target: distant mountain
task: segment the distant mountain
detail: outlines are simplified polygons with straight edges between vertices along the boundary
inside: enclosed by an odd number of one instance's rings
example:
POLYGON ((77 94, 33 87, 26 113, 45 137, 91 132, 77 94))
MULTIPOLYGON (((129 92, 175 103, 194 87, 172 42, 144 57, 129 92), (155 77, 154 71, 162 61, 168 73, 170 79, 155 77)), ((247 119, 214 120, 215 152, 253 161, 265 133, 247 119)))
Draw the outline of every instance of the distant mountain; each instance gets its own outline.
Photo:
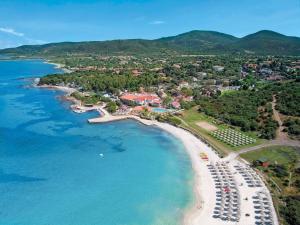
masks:
POLYGON ((170 48, 177 50, 179 49, 183 51, 197 52, 214 53, 224 52, 229 50, 227 46, 236 42, 239 39, 234 36, 218 32, 212 31, 199 31, 195 30, 190 32, 185 33, 175 36, 158 39, 156 41, 164 43, 170 48))
POLYGON ((300 37, 293 37, 287 36, 271 31, 263 30, 256 33, 248 35, 238 40, 233 46, 235 49, 240 50, 242 49, 254 52, 258 54, 264 54, 295 55, 300 55, 300 37))
POLYGON ((164 48, 165 47, 163 43, 148 40, 133 39, 129 40, 123 40, 101 41, 79 42, 69 42, 53 43, 42 45, 26 45, 15 48, 0 50, 0 54, 9 54, 29 56, 44 56, 67 55, 73 54, 82 55, 92 54, 113 55, 122 55, 126 54, 130 55, 139 54, 150 54, 157 53, 170 50, 164 48))
POLYGON ((242 38, 238 38, 231 35, 213 31, 194 31, 184 33, 176 36, 166 37, 154 40, 133 39, 127 40, 98 41, 84 42, 70 42, 54 43, 42 45, 28 45, 12 48, 0 50, 0 54, 8 54, 30 56, 60 56, 73 54, 80 55, 128 55, 168 54, 214 54, 249 53, 261 55, 300 55, 300 38, 287 36, 271 31, 264 30, 253 34, 248 35, 242 38))

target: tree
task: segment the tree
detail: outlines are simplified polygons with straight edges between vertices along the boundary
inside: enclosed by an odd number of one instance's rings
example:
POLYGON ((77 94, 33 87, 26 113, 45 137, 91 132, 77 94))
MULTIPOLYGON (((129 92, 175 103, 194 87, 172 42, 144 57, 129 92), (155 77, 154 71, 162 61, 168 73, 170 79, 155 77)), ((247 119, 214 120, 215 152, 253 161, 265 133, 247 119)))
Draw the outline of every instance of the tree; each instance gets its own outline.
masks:
POLYGON ((300 201, 299 196, 289 196, 291 197, 286 197, 285 201, 286 205, 285 207, 281 207, 280 211, 289 225, 296 225, 300 224, 300 201))
POLYGON ((163 104, 168 107, 168 105, 169 107, 172 101, 172 98, 169 96, 167 96, 167 97, 163 99, 163 104))
POLYGON ((116 112, 117 108, 117 104, 114 102, 112 101, 108 103, 106 107, 108 111, 108 112, 112 113, 116 112))
POLYGON ((192 96, 193 94, 193 93, 192 89, 186 88, 188 87, 183 87, 181 90, 182 94, 186 96, 192 96))

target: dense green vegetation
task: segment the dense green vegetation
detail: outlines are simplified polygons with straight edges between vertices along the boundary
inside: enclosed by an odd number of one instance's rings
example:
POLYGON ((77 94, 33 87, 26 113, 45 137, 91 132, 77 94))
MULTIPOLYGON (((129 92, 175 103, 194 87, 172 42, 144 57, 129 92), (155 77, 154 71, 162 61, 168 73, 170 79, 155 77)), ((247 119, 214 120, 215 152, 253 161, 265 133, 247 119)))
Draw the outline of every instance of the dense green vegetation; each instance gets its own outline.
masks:
POLYGON ((32 56, 75 55, 141 55, 152 54, 156 55, 167 54, 172 54, 176 53, 181 54, 191 53, 196 54, 217 54, 240 53, 253 53, 265 55, 267 54, 278 55, 300 55, 300 38, 287 36, 271 31, 262 31, 240 38, 218 32, 208 31, 193 31, 176 36, 152 40, 143 40, 139 39, 125 40, 102 41, 84 42, 73 43, 71 42, 55 43, 43 45, 30 46, 30 45, 0 51, 0 54, 12 54, 32 56))
POLYGON ((156 119, 161 122, 167 122, 175 126, 177 126, 181 124, 181 120, 178 118, 174 116, 165 114, 166 115, 158 115, 156 119))
POLYGON ((280 212, 285 219, 286 221, 289 225, 299 225, 300 223, 300 196, 288 196, 284 198, 285 205, 280 207, 280 212))
POLYGON ((95 104, 103 99, 100 97, 102 96, 96 95, 85 96, 78 92, 75 92, 71 94, 71 97, 73 97, 78 100, 79 100, 84 104, 95 104))
POLYGON ((241 39, 232 46, 237 49, 243 49, 251 51, 256 53, 263 54, 267 54, 274 55, 278 54, 283 53, 283 55, 295 55, 293 54, 299 55, 299 38, 297 37, 288 37, 272 31, 263 30, 253 34, 251 34, 241 39))
MULTIPOLYGON (((271 139, 275 138, 276 130, 278 126, 277 122, 272 119, 273 111, 270 103, 272 100, 272 95, 276 95, 277 101, 277 107, 280 112, 287 115, 299 116, 300 109, 299 105, 300 99, 300 82, 286 82, 282 83, 273 83, 262 86, 252 90, 243 90, 231 92, 215 97, 215 98, 201 97, 195 102, 200 106, 199 110, 210 116, 214 117, 232 125, 241 127, 243 131, 260 131, 260 138, 271 139)), ((291 133, 298 134, 299 130, 299 125, 296 123, 292 123, 293 126, 289 126, 289 132, 291 133)))
POLYGON ((300 138, 300 119, 289 118, 284 121, 283 125, 286 126, 285 131, 287 131, 290 136, 295 137, 298 139, 300 138))
POLYGON ((112 101, 110 103, 109 101, 106 107, 108 112, 113 113, 115 113, 118 107, 116 103, 117 102, 112 101))
POLYGON ((101 92, 107 92, 116 93, 120 90, 127 89, 133 91, 139 90, 140 87, 148 87, 159 84, 159 78, 157 75, 149 74, 136 77, 129 74, 115 75, 108 74, 104 74, 97 72, 93 72, 76 72, 68 74, 61 74, 49 75, 41 78, 40 84, 46 84, 59 85, 57 84, 72 86, 72 85, 84 91, 92 91, 96 93, 101 92))
POLYGON ((296 116, 300 116, 300 106, 299 108, 300 100, 300 82, 294 82, 290 83, 284 84, 277 88, 278 92, 277 97, 277 109, 282 113, 286 115, 296 116))
POLYGON ((199 110, 210 116, 214 117, 232 125, 240 127, 244 131, 260 131, 260 135, 262 138, 271 139, 275 137, 276 127, 277 129, 277 124, 272 118, 272 108, 269 112, 267 111, 271 109, 264 110, 264 114, 260 114, 258 110, 259 107, 265 107, 267 102, 272 101, 272 93, 268 90, 262 89, 258 91, 252 90, 244 90, 233 92, 226 94, 220 96, 216 98, 209 98, 205 97, 200 98, 197 102, 200 106, 199 110))

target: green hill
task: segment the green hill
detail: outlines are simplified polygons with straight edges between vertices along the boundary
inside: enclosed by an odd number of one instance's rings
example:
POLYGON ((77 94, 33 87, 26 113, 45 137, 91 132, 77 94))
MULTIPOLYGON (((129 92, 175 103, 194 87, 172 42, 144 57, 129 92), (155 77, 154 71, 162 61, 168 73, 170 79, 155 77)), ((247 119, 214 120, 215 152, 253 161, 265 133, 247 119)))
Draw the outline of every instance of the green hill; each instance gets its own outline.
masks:
POLYGON ((292 55, 300 55, 300 38, 287 36, 272 31, 264 30, 253 34, 248 35, 242 38, 236 42, 233 46, 236 50, 241 50, 241 49, 250 51, 254 52, 258 54, 267 54, 292 55))
POLYGON ((102 41, 80 42, 68 42, 54 43, 42 45, 26 45, 15 48, 0 50, 0 54, 8 54, 23 55, 27 56, 30 55, 34 56, 37 55, 42 56, 65 55, 75 54, 80 55, 95 54, 106 55, 141 54, 148 54, 159 53, 170 50, 166 48, 162 43, 149 40, 131 39, 133 40, 122 40, 102 41))
POLYGON ((177 50, 192 52, 199 53, 203 52, 204 53, 222 53, 230 50, 227 46, 236 42, 239 39, 230 35, 218 32, 212 31, 199 31, 195 30, 190 32, 185 33, 175 36, 158 39, 155 41, 158 41, 167 44, 168 47, 177 50))
POLYGON ((300 38, 287 36, 271 31, 264 30, 253 34, 248 35, 242 38, 238 38, 231 35, 213 31, 198 31, 196 30, 175 36, 162 38, 154 40, 133 39, 127 40, 98 41, 84 42, 68 42, 54 43, 42 45, 29 45, 13 48, 0 50, 0 54, 8 54, 30 56, 35 56, 76 55, 134 55, 165 54, 217 54, 244 53, 279 55, 300 55, 300 38))

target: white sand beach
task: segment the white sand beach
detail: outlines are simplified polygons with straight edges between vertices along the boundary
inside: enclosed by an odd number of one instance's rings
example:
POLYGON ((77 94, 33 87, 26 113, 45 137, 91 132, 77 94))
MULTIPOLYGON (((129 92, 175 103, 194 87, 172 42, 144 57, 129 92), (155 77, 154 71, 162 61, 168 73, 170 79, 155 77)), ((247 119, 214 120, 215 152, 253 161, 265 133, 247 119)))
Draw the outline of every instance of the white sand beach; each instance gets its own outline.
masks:
MULTIPOLYGON (((103 123, 127 119, 132 119, 149 126, 155 126, 173 135, 183 143, 188 154, 191 160, 193 169, 195 174, 194 185, 195 200, 193 206, 186 211, 183 218, 182 224, 187 225, 210 225, 237 224, 242 225, 263 224, 262 221, 268 224, 278 225, 278 221, 269 191, 260 177, 245 161, 238 158, 236 154, 232 153, 224 158, 220 158, 213 149, 194 136, 194 135, 187 131, 169 124, 151 120, 145 120, 133 115, 124 115, 116 116, 110 115, 105 109, 103 105, 97 108, 101 112, 101 117, 93 118, 88 120, 89 123, 103 123), (229 201, 225 198, 229 197, 229 201)), ((75 89, 53 86, 43 86, 49 88, 54 88, 65 91, 69 96, 75 89)))
POLYGON ((245 161, 236 158, 236 154, 232 153, 225 158, 221 159, 212 148, 208 146, 189 132, 180 128, 164 123, 142 119, 136 116, 129 115, 119 116, 110 116, 104 109, 104 115, 106 116, 90 119, 89 123, 102 123, 125 119, 133 119, 146 125, 152 125, 158 127, 171 134, 182 141, 190 157, 195 175, 194 185, 195 201, 194 205, 185 213, 183 220, 183 225, 198 225, 200 224, 209 225, 238 224, 243 225, 254 224, 262 220, 256 218, 255 207, 257 206, 252 202, 254 201, 253 197, 257 196, 260 191, 267 194, 270 207, 270 218, 273 220, 271 224, 278 225, 278 220, 272 202, 270 194, 259 175, 249 167, 245 161), (208 168, 209 164, 224 163, 231 174, 239 196, 239 203, 237 207, 239 208, 238 221, 222 220, 219 218, 214 218, 214 212, 217 205, 216 198, 216 193, 221 190, 215 187, 215 183, 212 175, 208 168), (247 173, 251 173, 256 180, 260 183, 260 187, 249 187, 241 174, 236 170, 235 166, 240 166, 245 169, 247 173), (209 160, 201 160, 200 153, 205 154, 209 160))
POLYGON ((69 69, 65 68, 65 65, 61 64, 48 61, 45 61, 45 63, 50 64, 55 66, 55 68, 63 70, 65 73, 69 73, 74 72, 69 69))

